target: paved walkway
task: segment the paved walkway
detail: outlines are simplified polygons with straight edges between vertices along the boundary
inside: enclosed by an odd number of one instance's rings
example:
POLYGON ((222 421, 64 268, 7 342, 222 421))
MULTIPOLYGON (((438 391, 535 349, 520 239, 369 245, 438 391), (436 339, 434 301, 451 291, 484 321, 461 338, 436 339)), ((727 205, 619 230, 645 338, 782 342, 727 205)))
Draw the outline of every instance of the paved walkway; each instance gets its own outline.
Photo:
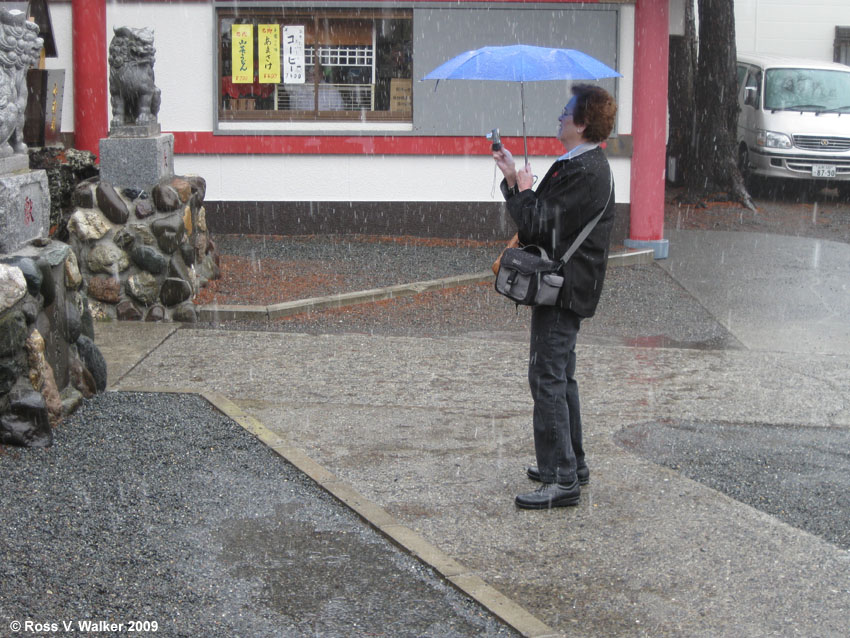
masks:
MULTIPOLYGON (((745 347, 726 350, 631 347, 593 339, 579 344, 579 363, 591 480, 579 507, 549 512, 518 512, 512 497, 534 486, 524 477, 524 466, 531 461, 530 402, 525 375, 526 346, 517 335, 495 335, 489 339, 318 335, 192 329, 160 324, 99 324, 96 341, 109 362, 110 388, 204 392, 226 412, 369 519, 373 525, 437 567, 450 581, 478 598, 525 635, 689 637, 792 636, 845 638, 850 617, 850 552, 624 449, 614 440, 624 427, 670 421, 850 430, 850 244, 763 235, 682 231, 669 233, 671 258, 658 264, 745 347)), ((658 307, 657 312, 675 314, 675 308, 658 307)))

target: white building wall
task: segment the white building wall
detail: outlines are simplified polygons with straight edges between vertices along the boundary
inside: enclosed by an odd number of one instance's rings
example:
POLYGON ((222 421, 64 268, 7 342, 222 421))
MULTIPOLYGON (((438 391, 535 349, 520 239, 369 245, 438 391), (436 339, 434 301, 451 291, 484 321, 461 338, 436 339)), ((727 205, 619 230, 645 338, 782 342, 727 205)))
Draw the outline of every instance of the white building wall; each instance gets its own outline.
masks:
POLYGON ((808 0, 804 2, 797 0, 735 0, 736 45, 739 52, 774 54, 817 59, 823 61, 833 61, 833 46, 836 26, 850 26, 850 0, 808 0))
MULTIPOLYGON (((176 174, 197 174, 206 178, 208 200, 243 201, 502 201, 497 182, 494 186, 494 165, 490 156, 318 155, 224 155, 178 154, 174 162, 176 174)), ((155 34, 156 60, 155 69, 156 83, 163 93, 159 120, 163 131, 212 131, 215 97, 213 93, 214 13, 211 4, 200 2, 111 2, 107 2, 107 43, 111 40, 113 27, 153 27, 155 34)), ((74 131, 71 3, 51 4, 50 11, 60 58, 47 60, 47 67, 67 70, 62 122, 63 132, 74 131)), ((634 5, 625 5, 620 12, 620 69, 624 76, 619 82, 617 130, 623 134, 631 134, 634 51, 634 5)), ((630 159, 616 157, 611 161, 616 182, 616 200, 627 204, 630 190, 630 159)), ((535 173, 541 177, 556 157, 535 157, 530 160, 535 173)), ((557 117, 563 105, 552 105, 553 136, 557 129, 557 117)), ((522 148, 510 149, 519 156, 522 148)))

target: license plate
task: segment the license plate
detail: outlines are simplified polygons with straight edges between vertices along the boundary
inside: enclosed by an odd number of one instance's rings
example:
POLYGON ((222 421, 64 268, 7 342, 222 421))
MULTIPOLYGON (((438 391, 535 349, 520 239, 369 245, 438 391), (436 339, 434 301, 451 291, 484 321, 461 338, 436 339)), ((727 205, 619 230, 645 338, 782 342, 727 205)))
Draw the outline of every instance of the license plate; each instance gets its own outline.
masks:
POLYGON ((812 165, 812 176, 816 178, 836 178, 836 166, 832 165, 812 165))

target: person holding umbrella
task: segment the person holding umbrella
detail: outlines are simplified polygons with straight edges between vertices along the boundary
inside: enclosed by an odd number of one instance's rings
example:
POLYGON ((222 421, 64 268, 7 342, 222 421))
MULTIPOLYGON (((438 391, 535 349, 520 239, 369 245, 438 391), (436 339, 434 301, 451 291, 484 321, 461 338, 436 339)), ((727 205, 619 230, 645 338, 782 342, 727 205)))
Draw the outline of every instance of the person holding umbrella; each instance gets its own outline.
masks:
POLYGON ((606 270, 611 229, 614 221, 613 177, 607 159, 600 146, 612 133, 617 107, 613 97, 603 88, 588 83, 571 86, 572 97, 559 117, 558 138, 566 152, 551 166, 536 190, 532 190, 534 177, 529 163, 518 169, 510 152, 504 146, 493 152, 493 158, 504 176, 501 187, 509 213, 517 225, 519 241, 524 245, 540 245, 555 260, 559 260, 585 225, 602 211, 602 216, 578 249, 563 267, 564 284, 557 305, 532 307, 528 377, 534 403, 533 428, 537 466, 527 468, 527 477, 542 483, 537 490, 517 495, 515 501, 518 508, 545 509, 579 504, 581 486, 589 483, 589 472, 583 447, 578 385, 575 378, 576 362, 575 344, 582 319, 593 316, 600 297, 606 270))

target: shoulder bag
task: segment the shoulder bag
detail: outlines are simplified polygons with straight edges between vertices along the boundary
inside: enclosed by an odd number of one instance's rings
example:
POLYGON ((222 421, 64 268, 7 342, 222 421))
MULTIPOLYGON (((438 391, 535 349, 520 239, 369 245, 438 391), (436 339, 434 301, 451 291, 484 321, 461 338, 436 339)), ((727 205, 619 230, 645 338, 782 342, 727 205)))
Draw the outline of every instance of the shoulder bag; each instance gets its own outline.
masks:
POLYGON ((561 269, 587 237, 601 218, 608 205, 613 189, 613 176, 608 200, 599 213, 590 221, 585 226, 558 262, 551 260, 544 249, 535 245, 520 247, 507 247, 499 259, 494 290, 521 305, 535 306, 540 305, 556 305, 564 280, 561 269))

